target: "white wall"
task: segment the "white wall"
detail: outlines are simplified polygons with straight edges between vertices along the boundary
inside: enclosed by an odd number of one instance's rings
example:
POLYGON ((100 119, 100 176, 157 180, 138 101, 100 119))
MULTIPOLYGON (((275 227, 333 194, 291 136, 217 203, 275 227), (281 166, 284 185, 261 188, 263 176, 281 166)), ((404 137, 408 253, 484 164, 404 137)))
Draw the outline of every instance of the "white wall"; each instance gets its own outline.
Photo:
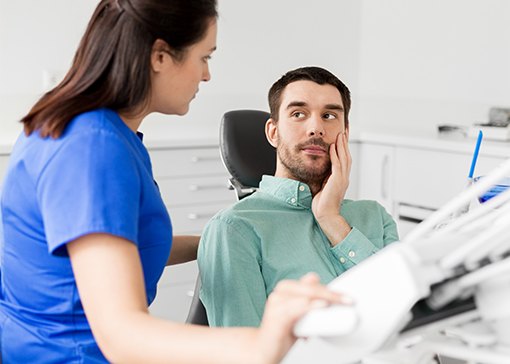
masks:
MULTIPOLYGON (((266 108, 266 93, 271 84, 288 69, 304 65, 322 65, 340 76, 353 91, 353 111, 351 128, 354 133, 362 129, 397 129, 419 131, 433 129, 440 123, 471 124, 476 121, 486 121, 489 106, 510 106, 510 2, 506 0, 314 0, 219 0, 220 11, 218 49, 211 63, 212 81, 202 86, 189 114, 183 118, 154 115, 141 126, 149 137, 168 136, 180 138, 199 137, 217 137, 219 121, 224 111, 236 108, 266 108)), ((44 70, 61 75, 68 67, 81 35, 96 4, 96 0, 0 0, 0 133, 19 129, 17 122, 42 92, 44 70)))
MULTIPOLYGON (((228 110, 238 108, 256 108, 267 109, 266 94, 272 83, 289 69, 305 65, 320 65, 328 68, 339 76, 356 92, 359 58, 359 42, 361 3, 356 0, 277 0, 219 0, 219 24, 218 49, 211 62, 212 82, 201 86, 197 99, 192 104, 190 113, 183 118, 154 115, 141 126, 149 137, 217 137, 221 115, 228 110)), ((81 35, 96 3, 91 0, 28 0, 18 1, 0 0, 0 129, 5 132, 19 126, 14 121, 22 116, 42 91, 44 70, 62 75, 68 67, 81 35)))
POLYGON ((43 71, 47 70, 62 76, 69 66, 75 50, 95 5, 97 1, 91 0, 19 0, 15 1, 7 0, 0 0, 0 132, 7 133, 20 129, 21 125, 17 122, 28 110, 41 94, 43 90, 43 71))
POLYGON ((434 128, 440 123, 455 123, 469 125, 477 121, 487 121, 489 106, 510 106, 510 2, 506 0, 384 0, 363 0, 359 87, 360 91, 360 117, 363 128, 376 129, 412 129, 416 131, 434 128))

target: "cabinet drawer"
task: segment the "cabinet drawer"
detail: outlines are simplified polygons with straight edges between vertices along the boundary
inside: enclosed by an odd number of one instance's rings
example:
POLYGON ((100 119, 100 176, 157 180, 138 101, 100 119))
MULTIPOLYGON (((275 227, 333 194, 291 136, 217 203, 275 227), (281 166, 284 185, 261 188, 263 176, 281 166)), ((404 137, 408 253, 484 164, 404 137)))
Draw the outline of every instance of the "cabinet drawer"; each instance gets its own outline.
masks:
POLYGON ((394 170, 394 147, 385 145, 369 144, 361 144, 359 151, 358 160, 354 161, 353 164, 359 164, 359 175, 358 198, 361 199, 375 200, 385 207, 388 213, 394 215, 394 207, 393 203, 394 197, 394 186, 393 182, 394 170))
POLYGON ((165 267, 163 274, 158 283, 159 286, 172 286, 180 284, 189 283, 194 284, 198 275, 198 265, 196 261, 192 261, 186 263, 169 266, 165 267))
POLYGON ((179 207, 170 207, 168 208, 172 221, 174 234, 200 234, 207 223, 218 211, 230 205, 231 204, 223 202, 225 203, 221 203, 206 205, 187 206, 179 207))
POLYGON ((158 291, 155 299, 149 308, 150 313, 155 316, 176 322, 185 322, 193 298, 194 282, 183 283, 185 284, 171 285, 158 285, 158 291))
POLYGON ((191 149, 167 150, 150 150, 150 152, 153 170, 153 174, 156 180, 161 177, 180 177, 200 175, 225 174, 226 170, 222 162, 220 155, 219 148, 189 148, 191 149))
MULTIPOLYGON (((467 177, 471 163, 472 155, 468 154, 408 148, 398 147, 396 153, 396 178, 395 201, 403 203, 435 209, 440 207, 465 189, 467 184, 467 177)), ((480 155, 477 162, 475 174, 480 175, 486 174, 503 162, 504 158, 491 157, 480 155)))
POLYGON ((163 199, 168 206, 175 206, 210 203, 213 202, 230 201, 234 202, 236 200, 234 191, 228 189, 228 176, 199 177, 166 179, 165 177, 157 180, 163 199))

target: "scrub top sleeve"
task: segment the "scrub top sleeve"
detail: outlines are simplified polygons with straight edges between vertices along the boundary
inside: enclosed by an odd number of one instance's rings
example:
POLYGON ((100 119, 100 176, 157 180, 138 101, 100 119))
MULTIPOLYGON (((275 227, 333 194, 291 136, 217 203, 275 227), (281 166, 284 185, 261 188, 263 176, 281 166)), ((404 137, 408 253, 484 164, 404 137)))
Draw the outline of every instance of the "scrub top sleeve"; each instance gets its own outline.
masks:
POLYGON ((67 255, 66 249, 61 249, 67 243, 81 236, 92 233, 105 233, 115 235, 137 243, 138 220, 141 185, 140 178, 129 144, 118 136, 108 131, 96 130, 69 137, 43 169, 37 182, 37 196, 42 215, 49 252, 58 255, 67 255))

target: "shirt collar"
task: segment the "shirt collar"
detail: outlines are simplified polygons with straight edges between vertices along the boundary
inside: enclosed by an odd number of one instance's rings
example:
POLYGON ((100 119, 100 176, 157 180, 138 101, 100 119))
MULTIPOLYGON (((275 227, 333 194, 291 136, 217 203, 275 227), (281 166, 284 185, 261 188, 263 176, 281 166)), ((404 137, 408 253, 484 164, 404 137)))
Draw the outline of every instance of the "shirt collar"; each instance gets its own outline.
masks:
POLYGON ((142 143, 143 145, 143 133, 138 131, 134 132, 128 126, 121 118, 119 114, 115 111, 107 108, 103 108, 104 112, 108 113, 111 116, 109 120, 113 122, 115 126, 119 129, 121 133, 127 137, 128 139, 133 141, 137 144, 142 143))
POLYGON ((296 206, 311 210, 312 196, 308 185, 299 181, 291 179, 264 175, 260 183, 259 190, 263 192, 271 195, 279 200, 292 206, 296 206))

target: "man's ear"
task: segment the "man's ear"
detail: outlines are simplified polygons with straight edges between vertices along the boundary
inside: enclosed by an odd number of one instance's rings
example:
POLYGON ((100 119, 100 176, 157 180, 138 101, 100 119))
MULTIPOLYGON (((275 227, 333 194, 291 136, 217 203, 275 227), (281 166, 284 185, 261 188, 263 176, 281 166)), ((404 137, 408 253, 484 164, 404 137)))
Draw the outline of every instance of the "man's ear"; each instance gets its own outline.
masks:
POLYGON ((347 127, 346 129, 345 127, 345 133, 348 141, 349 139, 349 127, 347 127))
POLYGON ((160 72, 168 61, 174 62, 170 54, 170 48, 166 42, 161 39, 156 39, 152 47, 151 58, 151 67, 152 71, 156 72, 160 72))
POLYGON ((266 137, 269 143, 275 148, 277 148, 278 144, 278 132, 277 123, 271 118, 269 118, 266 122, 265 127, 265 131, 266 137))

